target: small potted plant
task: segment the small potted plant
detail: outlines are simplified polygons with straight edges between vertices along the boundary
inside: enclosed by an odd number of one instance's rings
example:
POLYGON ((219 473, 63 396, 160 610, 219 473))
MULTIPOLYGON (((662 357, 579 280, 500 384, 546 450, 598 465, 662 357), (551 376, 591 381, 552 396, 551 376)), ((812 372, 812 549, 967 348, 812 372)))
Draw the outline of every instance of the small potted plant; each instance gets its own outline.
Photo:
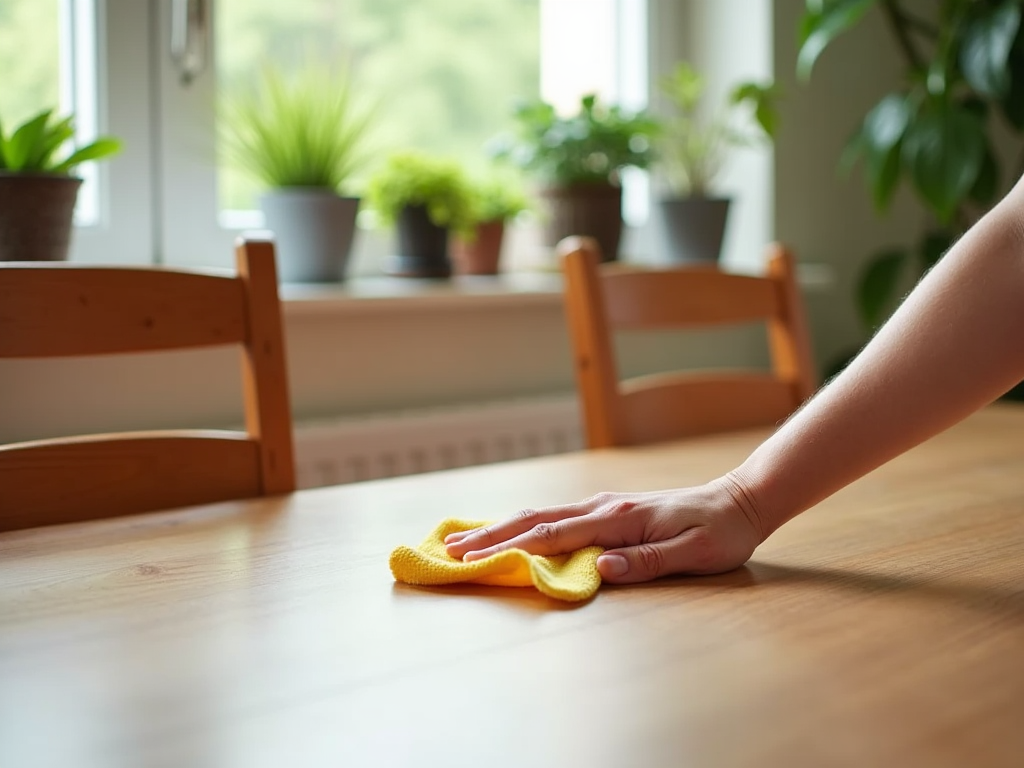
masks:
POLYGON ((516 180, 494 175, 472 184, 471 191, 473 202, 473 230, 467 235, 456 234, 452 241, 451 256, 456 272, 460 274, 481 275, 498 274, 506 223, 530 207, 527 198, 516 180))
POLYGON ((64 150, 74 137, 73 117, 56 118, 51 110, 45 110, 19 125, 8 135, 0 128, 0 261, 50 261, 66 259, 72 230, 74 209, 82 179, 73 174, 82 162, 110 157, 120 150, 120 141, 110 137, 101 137, 78 149, 64 150))
POLYGON ((518 131, 513 135, 500 137, 493 148, 494 154, 538 175, 542 183, 541 196, 546 204, 548 217, 545 229, 545 242, 552 247, 568 235, 589 235, 597 240, 605 260, 617 259, 622 227, 620 173, 625 167, 647 168, 653 160, 652 140, 658 131, 658 123, 644 112, 630 113, 619 107, 600 104, 596 95, 590 94, 581 99, 579 111, 569 117, 560 116, 552 105, 539 101, 520 105, 514 113, 518 131))
POLYGON ((267 227, 275 234, 280 278, 285 282, 333 282, 344 278, 354 238, 360 199, 350 193, 353 176, 369 158, 366 140, 373 121, 373 110, 357 103, 352 80, 347 72, 309 66, 290 79, 271 67, 264 69, 254 91, 240 94, 225 103, 223 147, 229 160, 268 189, 259 199, 267 227))
POLYGON ((468 234, 475 224, 473 198, 468 180, 458 162, 406 150, 389 156, 383 166, 374 173, 368 184, 368 201, 382 224, 396 227, 398 238, 398 251, 387 271, 396 276, 419 277, 448 277, 452 271, 448 253, 449 232, 468 234))
POLYGON ((722 166, 730 149, 773 136, 776 120, 773 87, 744 82, 734 88, 722 108, 709 115, 701 109, 706 87, 703 77, 687 62, 681 62, 659 83, 672 108, 672 115, 665 122, 658 144, 659 153, 671 192, 660 200, 661 216, 668 238, 671 260, 686 262, 713 262, 719 259, 730 203, 730 198, 714 196, 711 187, 722 166), (740 127, 742 117, 750 118, 746 122, 754 124, 740 127))

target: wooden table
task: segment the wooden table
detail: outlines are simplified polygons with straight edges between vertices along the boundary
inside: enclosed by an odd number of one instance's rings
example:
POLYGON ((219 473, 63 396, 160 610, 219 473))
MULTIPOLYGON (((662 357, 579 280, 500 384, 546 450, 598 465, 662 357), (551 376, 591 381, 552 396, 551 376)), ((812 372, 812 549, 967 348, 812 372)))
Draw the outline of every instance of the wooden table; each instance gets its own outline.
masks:
POLYGON ((602 489, 643 489, 699 482, 732 468, 764 433, 721 436, 650 448, 583 453, 303 492, 284 499, 228 504, 0 536, 0 766, 96 766, 587 766, 1024 766, 1024 408, 992 407, 861 481, 780 530, 742 570, 716 577, 671 579, 633 588, 603 588, 592 602, 572 609, 527 590, 470 587, 422 589, 393 584, 386 557, 396 543, 417 543, 442 515, 501 517, 523 506, 572 500, 602 489))

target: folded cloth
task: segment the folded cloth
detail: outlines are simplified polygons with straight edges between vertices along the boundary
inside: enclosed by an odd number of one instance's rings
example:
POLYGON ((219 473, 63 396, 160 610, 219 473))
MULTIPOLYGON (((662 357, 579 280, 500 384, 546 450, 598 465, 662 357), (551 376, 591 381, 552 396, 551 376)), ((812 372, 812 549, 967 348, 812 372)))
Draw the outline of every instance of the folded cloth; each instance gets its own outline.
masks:
POLYGON ((603 547, 589 546, 566 555, 552 556, 532 555, 520 549, 509 549, 474 562, 463 562, 447 554, 444 539, 449 534, 485 526, 488 522, 444 519, 418 547, 399 546, 391 553, 389 564, 396 581, 417 585, 441 585, 457 583, 472 583, 497 586, 534 586, 545 595, 567 601, 589 600, 596 592, 602 581, 596 566, 597 557, 603 552, 603 547))

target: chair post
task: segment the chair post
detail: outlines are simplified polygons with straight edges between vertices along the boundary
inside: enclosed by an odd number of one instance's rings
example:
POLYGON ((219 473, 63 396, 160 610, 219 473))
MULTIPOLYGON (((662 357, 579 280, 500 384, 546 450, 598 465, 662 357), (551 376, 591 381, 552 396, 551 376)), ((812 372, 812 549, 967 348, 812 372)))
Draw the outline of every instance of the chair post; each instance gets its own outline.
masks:
POLYGON ((296 482, 284 335, 282 325, 270 320, 281 317, 273 242, 240 239, 236 243, 236 262, 238 275, 245 287, 245 299, 249 325, 246 343, 243 348, 243 382, 247 431, 250 437, 260 442, 261 480, 263 493, 269 495, 288 493, 295 490, 296 482))
POLYGON ((796 400, 795 405, 799 406, 813 394, 817 386, 807 321, 796 278, 795 260, 790 250, 777 242, 768 247, 768 276, 777 282, 780 307, 780 314, 769 321, 769 338, 773 371, 780 378, 792 383, 796 400))
POLYGON ((562 265, 566 283, 565 288, 566 310, 569 328, 573 341, 575 375, 578 382, 588 448, 600 448, 622 444, 621 415, 618 399, 616 366, 610 340, 598 273, 600 262, 600 251, 595 239, 584 237, 571 237, 563 240, 557 245, 557 253, 562 265))

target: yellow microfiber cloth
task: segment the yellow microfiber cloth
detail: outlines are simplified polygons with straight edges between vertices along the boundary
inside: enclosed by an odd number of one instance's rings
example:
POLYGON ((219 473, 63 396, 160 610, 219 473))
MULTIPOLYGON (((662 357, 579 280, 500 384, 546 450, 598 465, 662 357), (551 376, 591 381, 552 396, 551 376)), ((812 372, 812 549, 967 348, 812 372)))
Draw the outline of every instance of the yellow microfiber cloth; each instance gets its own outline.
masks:
POLYGON ((473 562, 464 562, 448 555, 444 543, 446 535, 485 526, 488 522, 444 519, 418 547, 399 546, 391 553, 389 564, 396 581, 417 585, 441 585, 459 583, 472 583, 496 586, 534 586, 541 592, 553 598, 574 602, 590 599, 596 592, 602 581, 595 564, 603 550, 600 546, 589 546, 566 555, 550 556, 532 555, 517 549, 507 550, 473 562))

